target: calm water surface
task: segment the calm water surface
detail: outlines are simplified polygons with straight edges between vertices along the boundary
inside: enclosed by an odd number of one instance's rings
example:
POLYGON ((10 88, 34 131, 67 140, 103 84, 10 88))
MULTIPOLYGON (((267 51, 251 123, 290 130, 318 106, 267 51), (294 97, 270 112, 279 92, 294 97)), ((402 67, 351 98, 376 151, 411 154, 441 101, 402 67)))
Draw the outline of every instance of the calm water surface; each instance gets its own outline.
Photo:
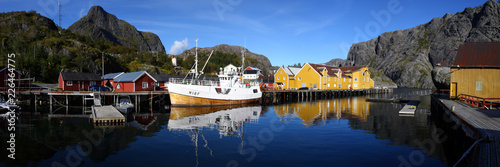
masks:
MULTIPOLYGON (((95 126, 86 118, 59 118, 49 117, 45 108, 38 108, 36 112, 21 114, 19 130, 16 134, 16 160, 8 159, 6 150, 7 132, 4 127, 0 138, 2 151, 0 165, 43 166, 447 166, 451 164, 448 153, 453 150, 446 149, 432 137, 440 133, 430 116, 430 100, 428 96, 414 98, 422 101, 413 116, 401 116, 397 113, 403 106, 402 104, 365 102, 366 96, 301 102, 269 106, 260 106, 197 108, 176 108, 149 112, 145 109, 139 113, 129 114, 126 124, 115 126, 95 126)), ((393 96, 392 95, 373 95, 373 97, 393 96)), ((77 113, 82 111, 78 108, 73 110, 77 113)))

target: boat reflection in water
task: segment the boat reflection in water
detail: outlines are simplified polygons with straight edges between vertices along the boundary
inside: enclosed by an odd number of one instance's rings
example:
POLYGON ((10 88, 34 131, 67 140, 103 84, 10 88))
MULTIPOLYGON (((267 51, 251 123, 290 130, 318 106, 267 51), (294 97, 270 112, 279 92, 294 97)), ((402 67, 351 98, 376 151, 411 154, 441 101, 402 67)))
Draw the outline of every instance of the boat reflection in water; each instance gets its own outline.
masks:
POLYGON ((236 106, 239 108, 234 108, 234 106, 218 106, 216 107, 192 107, 188 108, 180 107, 173 107, 171 110, 170 119, 168 124, 168 128, 170 131, 175 130, 197 130, 207 128, 211 130, 217 129, 219 131, 220 137, 225 136, 232 136, 236 135, 242 137, 242 127, 246 121, 247 122, 257 124, 262 110, 261 106, 236 106))
POLYGON ((339 119, 343 117, 353 118, 358 119, 363 122, 366 122, 370 111, 370 107, 369 102, 366 102, 366 97, 359 96, 361 97, 344 98, 340 98, 327 100, 323 100, 311 102, 294 103, 279 105, 274 107, 274 110, 280 118, 290 118, 297 117, 301 119, 303 124, 307 126, 325 124, 327 120, 334 119, 339 119))

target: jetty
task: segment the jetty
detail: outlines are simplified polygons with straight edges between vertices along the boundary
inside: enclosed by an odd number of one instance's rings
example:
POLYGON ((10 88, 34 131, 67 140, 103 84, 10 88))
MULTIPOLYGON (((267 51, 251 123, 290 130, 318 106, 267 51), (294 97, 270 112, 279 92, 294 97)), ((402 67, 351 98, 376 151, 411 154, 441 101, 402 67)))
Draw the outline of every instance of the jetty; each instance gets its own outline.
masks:
POLYGON ((400 115, 414 115, 417 107, 420 102, 421 101, 414 100, 410 100, 399 112, 400 115))
POLYGON ((310 101, 314 100, 323 99, 335 98, 357 96, 362 95, 373 94, 392 93, 394 89, 365 89, 343 90, 317 90, 311 89, 313 90, 264 90, 262 95, 261 104, 265 105, 266 104, 279 104, 287 102, 310 101))
POLYGON ((121 123, 125 123, 125 118, 115 107, 111 106, 93 106, 92 109, 92 117, 94 124, 106 124, 121 123))
POLYGON ((462 101, 449 100, 449 95, 433 95, 431 102, 433 109, 438 112, 443 112, 449 116, 454 122, 459 127, 470 137, 476 141, 455 165, 478 166, 500 166, 500 110, 488 110, 479 108, 466 103, 462 101), (461 162, 462 159, 469 156, 475 157, 475 162, 461 162))
POLYGON ((92 107, 92 117, 94 124, 110 124, 121 123, 125 123, 125 117, 114 107, 110 105, 104 106, 101 105, 101 97, 99 93, 94 93, 96 94, 93 94, 94 105, 92 107))

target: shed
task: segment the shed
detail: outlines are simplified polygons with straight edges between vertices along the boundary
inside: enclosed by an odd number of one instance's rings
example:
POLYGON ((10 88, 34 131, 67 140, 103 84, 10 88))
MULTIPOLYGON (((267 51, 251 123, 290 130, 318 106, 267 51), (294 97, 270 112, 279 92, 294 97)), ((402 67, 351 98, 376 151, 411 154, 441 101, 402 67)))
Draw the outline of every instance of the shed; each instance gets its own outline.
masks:
POLYGON ((121 75, 114 79, 113 85, 113 89, 114 91, 127 92, 146 91, 150 91, 154 90, 154 86, 155 82, 157 82, 155 78, 153 78, 150 74, 145 71, 141 71, 137 72, 125 73, 121 75))
POLYGON ((450 72, 451 72, 450 79, 450 98, 455 98, 463 96, 461 95, 472 96, 483 98, 500 98, 500 42, 475 42, 473 43, 465 43, 460 46, 454 63, 451 67, 450 72))
POLYGON ((65 91, 83 91, 88 90, 89 87, 93 85, 101 85, 101 81, 100 77, 96 74, 92 73, 85 73, 65 72, 61 72, 59 76, 58 83, 59 88, 60 88, 65 91))
POLYGON ((113 88, 113 84, 114 80, 115 79, 125 73, 123 72, 119 72, 117 73, 113 73, 107 74, 101 77, 102 81, 102 84, 111 88, 112 86, 113 88))

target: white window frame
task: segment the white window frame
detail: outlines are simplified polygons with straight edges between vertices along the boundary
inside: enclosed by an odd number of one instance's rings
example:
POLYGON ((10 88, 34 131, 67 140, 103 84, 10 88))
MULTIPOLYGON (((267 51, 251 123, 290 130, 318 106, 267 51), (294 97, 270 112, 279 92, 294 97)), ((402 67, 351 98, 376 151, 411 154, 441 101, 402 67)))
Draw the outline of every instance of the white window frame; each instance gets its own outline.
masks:
POLYGON ((121 86, 118 82, 116 88, 117 89, 121 89, 121 86))
POLYGON ((286 77, 283 77, 283 80, 286 80, 286 77))
POLYGON ((354 87, 357 87, 357 83, 354 83, 354 87))
POLYGON ((301 79, 301 77, 298 77, 299 82, 301 79))
POLYGON ((280 77, 277 77, 277 80, 280 80, 280 77))
POLYGON ((142 88, 144 89, 148 88, 148 84, 149 86, 148 82, 142 82, 142 88))
POLYGON ((66 86, 73 86, 73 81, 67 81, 66 84, 66 86))
POLYGON ((354 78, 354 81, 357 82, 357 78, 354 78))
POLYGON ((476 91, 482 91, 482 81, 476 81, 476 91))

